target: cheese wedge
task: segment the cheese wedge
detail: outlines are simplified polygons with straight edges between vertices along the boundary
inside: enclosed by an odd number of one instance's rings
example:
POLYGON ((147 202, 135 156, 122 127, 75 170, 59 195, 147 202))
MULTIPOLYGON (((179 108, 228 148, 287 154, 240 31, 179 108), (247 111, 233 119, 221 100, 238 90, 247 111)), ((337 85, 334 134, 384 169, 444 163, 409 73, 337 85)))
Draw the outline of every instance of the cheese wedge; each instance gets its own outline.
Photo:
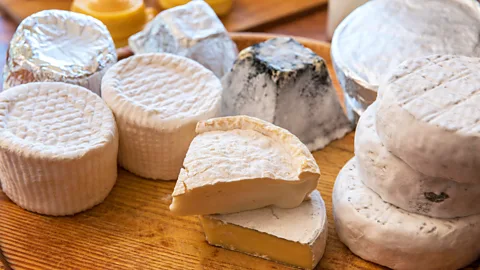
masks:
POLYGON ((174 214, 183 215, 230 213, 260 208, 266 206, 273 205, 283 208, 293 208, 299 206, 308 194, 316 188, 320 171, 312 155, 299 139, 286 130, 264 121, 255 118, 244 116, 237 116, 211 119, 206 121, 199 122, 196 129, 197 135, 190 145, 181 170, 172 196, 173 200, 170 209, 174 214))
POLYGON ((119 162, 122 167, 142 177, 163 180, 172 180, 177 178, 189 145, 195 135, 195 127, 198 121, 215 117, 220 108, 220 103, 222 87, 220 82, 213 73, 194 61, 183 57, 164 53, 136 55, 120 61, 107 72, 102 82, 102 96, 115 115, 120 134, 119 157, 119 162))
POLYGON ((416 170, 430 176, 447 178, 456 182, 480 184, 480 90, 480 76, 478 72, 480 65, 480 58, 472 58, 463 56, 441 55, 435 55, 413 59, 406 61, 392 71, 380 88, 376 125, 378 134, 388 150, 400 158, 416 170))
POLYGON ((307 269, 311 269, 316 266, 324 254, 327 237, 327 220, 325 206, 319 192, 315 190, 300 206, 292 209, 284 209, 276 207, 269 207, 237 213, 222 215, 207 215, 200 218, 209 244, 267 259, 307 269))
POLYGON ((476 260, 480 255, 480 215, 474 215, 466 217, 450 219, 441 219, 410 213, 383 201, 377 194, 363 184, 360 178, 356 158, 348 162, 340 172, 336 180, 332 197, 336 231, 341 241, 355 254, 366 260, 395 269, 436 269, 458 269, 467 265, 476 260))

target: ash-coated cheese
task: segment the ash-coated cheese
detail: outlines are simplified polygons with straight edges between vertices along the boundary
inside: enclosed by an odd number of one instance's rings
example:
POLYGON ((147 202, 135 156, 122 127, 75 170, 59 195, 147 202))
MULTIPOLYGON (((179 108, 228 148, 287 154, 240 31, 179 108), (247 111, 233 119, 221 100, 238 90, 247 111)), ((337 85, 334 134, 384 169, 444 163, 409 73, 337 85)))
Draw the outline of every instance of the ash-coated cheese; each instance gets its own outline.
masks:
POLYGON ((355 254, 366 260, 395 269, 427 269, 458 269, 468 265, 477 259, 480 255, 480 215, 450 219, 439 219, 411 213, 385 202, 374 192, 365 186, 361 181, 357 166, 355 158, 348 162, 340 172, 336 180, 333 192, 333 209, 336 231, 341 241, 355 254))
POLYGON ((74 12, 55 10, 46 10, 34 14, 24 19, 17 29, 10 43, 3 75, 4 82, 3 86, 4 90, 14 86, 31 82, 63 82, 82 86, 97 94, 100 94, 101 81, 105 71, 117 61, 117 56, 112 38, 105 25, 95 18, 74 12))
POLYGON ((129 45, 135 54, 160 52, 176 54, 195 60, 209 69, 220 78, 224 76, 232 66, 238 53, 237 47, 230 37, 222 23, 208 4, 203 1, 190 1, 189 3, 169 9, 163 11, 156 16, 156 18, 147 25, 144 30, 134 35, 129 38, 129 45))
POLYGON ((198 121, 215 117, 219 111, 222 87, 220 81, 213 73, 194 61, 184 57, 163 53, 134 55, 117 63, 106 73, 102 83, 102 96, 115 115, 120 135, 119 162, 122 167, 142 177, 163 180, 173 180, 177 178, 188 148, 195 135, 195 128, 198 121))
POLYGON ((309 198, 296 208, 290 209, 284 209, 276 207, 267 207, 254 210, 228 214, 207 215, 200 218, 209 244, 267 259, 306 269, 312 269, 318 264, 324 253, 326 244, 328 227, 325 205, 319 192, 315 190, 310 194, 309 198))
POLYGON ((3 191, 11 200, 24 209, 46 215, 71 215, 88 209, 102 202, 107 196, 116 182, 117 170, 118 135, 113 115, 101 98, 85 88, 65 83, 41 82, 12 87, 0 94, 0 175, 3 191))
POLYGON ((190 145, 172 195, 173 199, 170 209, 175 215, 195 215, 225 213, 231 213, 255 209, 271 205, 283 208, 293 208, 299 206, 308 194, 312 192, 317 186, 320 172, 315 160, 306 147, 291 133, 270 123, 255 118, 243 116, 216 118, 199 122, 196 129, 197 135, 190 145))
POLYGON ((385 83, 381 85, 376 121, 376 127, 379 135, 386 148, 416 170, 430 176, 446 178, 458 182, 480 184, 480 76, 478 72, 480 65, 480 58, 473 58, 462 56, 442 55, 435 55, 408 60, 401 64, 386 77, 385 83))
POLYGON ((450 218, 466 216, 480 213, 480 185, 460 183, 442 178, 430 177, 416 171, 400 159, 390 153, 380 140, 377 134, 375 126, 376 101, 362 114, 357 127, 355 137, 355 152, 359 165, 358 169, 363 183, 377 193, 384 200, 410 212, 441 218, 450 218))
POLYGON ((274 38, 265 42, 254 45, 242 51, 236 61, 233 68, 222 80, 224 89, 222 103, 222 115, 249 115, 272 123, 288 130, 298 137, 311 151, 321 149, 333 140, 341 138, 351 130, 351 125, 340 105, 325 62, 321 57, 291 38, 274 38))

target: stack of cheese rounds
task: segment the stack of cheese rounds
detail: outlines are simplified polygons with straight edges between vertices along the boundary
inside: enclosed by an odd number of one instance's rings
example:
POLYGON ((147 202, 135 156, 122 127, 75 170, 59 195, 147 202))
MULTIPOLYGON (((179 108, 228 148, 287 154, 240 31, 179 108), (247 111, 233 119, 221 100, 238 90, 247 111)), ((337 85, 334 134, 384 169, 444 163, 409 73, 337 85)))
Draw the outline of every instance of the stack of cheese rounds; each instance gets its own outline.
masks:
POLYGON ((378 100, 367 109, 360 119, 355 139, 355 156, 341 171, 335 184, 333 196, 335 223, 340 239, 356 254, 365 259, 396 269, 457 269, 467 265, 480 256, 480 121, 480 78, 477 73, 480 66, 480 59, 461 56, 435 55, 408 60, 392 70, 380 87, 378 100))

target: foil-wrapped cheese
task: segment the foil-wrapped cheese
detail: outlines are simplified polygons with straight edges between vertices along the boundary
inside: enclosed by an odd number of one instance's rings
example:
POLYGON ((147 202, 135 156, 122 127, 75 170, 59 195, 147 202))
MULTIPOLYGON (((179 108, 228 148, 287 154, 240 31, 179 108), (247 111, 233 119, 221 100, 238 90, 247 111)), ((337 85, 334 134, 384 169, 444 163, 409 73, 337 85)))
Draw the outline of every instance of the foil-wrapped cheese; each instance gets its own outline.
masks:
POLYGON ((151 53, 162 52, 175 54, 193 59, 212 71, 219 78, 229 71, 233 64, 238 53, 237 47, 229 36, 227 31, 215 13, 205 1, 192 1, 187 4, 172 8, 159 13, 154 20, 147 25, 144 30, 134 35, 129 38, 129 46, 135 54, 144 53, 151 53))
POLYGON ((101 79, 106 70, 117 61, 117 57, 113 41, 105 25, 92 17, 68 11, 52 10, 46 10, 34 14, 24 19, 17 29, 11 41, 3 75, 4 81, 3 90, 14 86, 31 82, 39 82, 43 81, 62 82, 83 86, 96 94, 100 94, 101 79))
POLYGON ((349 116, 356 121, 358 117, 376 98, 376 93, 383 76, 393 67, 408 59, 434 54, 448 54, 480 57, 480 5, 477 1, 467 0, 433 0, 423 1, 401 0, 377 0, 368 2, 355 10, 339 25, 334 34, 332 42, 331 53, 338 79, 345 93, 346 106, 349 112, 349 116))

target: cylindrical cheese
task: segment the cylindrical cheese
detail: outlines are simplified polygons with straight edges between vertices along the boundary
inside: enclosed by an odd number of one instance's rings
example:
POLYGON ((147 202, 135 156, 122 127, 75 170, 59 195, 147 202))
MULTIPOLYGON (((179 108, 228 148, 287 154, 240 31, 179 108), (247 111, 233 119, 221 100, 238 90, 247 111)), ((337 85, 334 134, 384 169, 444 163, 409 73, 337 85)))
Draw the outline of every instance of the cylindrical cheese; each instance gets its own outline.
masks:
POLYGON ((26 84, 9 89, 0 94, 0 175, 3 190, 8 197, 22 208, 38 213, 50 215, 71 215, 93 207, 104 200, 116 182, 117 170, 118 135, 113 115, 101 98, 84 88, 64 83, 43 82, 26 84))
POLYGON ((183 57, 164 53, 154 54, 140 54, 120 61, 107 72, 102 83, 102 97, 115 114, 120 134, 119 161, 120 165, 130 171, 142 177, 165 180, 172 180, 177 178, 190 143, 195 135, 196 122, 216 116, 219 110, 222 88, 219 79, 210 71, 194 61, 183 57))

